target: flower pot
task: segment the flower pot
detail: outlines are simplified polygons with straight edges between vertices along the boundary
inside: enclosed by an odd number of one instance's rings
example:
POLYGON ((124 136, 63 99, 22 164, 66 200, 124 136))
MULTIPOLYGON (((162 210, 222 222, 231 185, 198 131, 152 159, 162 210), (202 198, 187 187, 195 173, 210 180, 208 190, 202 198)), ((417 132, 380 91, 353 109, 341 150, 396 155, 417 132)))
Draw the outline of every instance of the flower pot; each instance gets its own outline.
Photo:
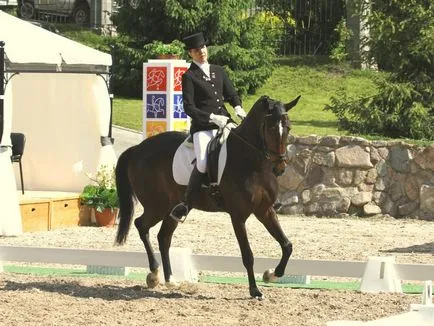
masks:
POLYGON ((179 56, 174 54, 159 54, 161 55, 157 55, 157 59, 179 59, 179 56))
POLYGON ((94 211, 95 215, 95 219, 97 223, 98 226, 109 227, 113 227, 115 223, 117 217, 118 211, 118 209, 115 209, 107 208, 101 212, 99 212, 96 210, 94 211))

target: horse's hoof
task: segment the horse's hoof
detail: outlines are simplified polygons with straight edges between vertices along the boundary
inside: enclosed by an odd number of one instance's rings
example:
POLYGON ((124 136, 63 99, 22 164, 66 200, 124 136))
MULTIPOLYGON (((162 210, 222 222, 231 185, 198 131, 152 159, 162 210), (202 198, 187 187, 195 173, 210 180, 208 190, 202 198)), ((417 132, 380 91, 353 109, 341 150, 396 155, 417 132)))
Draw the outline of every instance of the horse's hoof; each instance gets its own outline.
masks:
POLYGON ((156 271, 154 272, 148 273, 147 277, 146 278, 146 282, 148 287, 151 288, 155 288, 159 283, 159 276, 158 271, 156 271))
POLYGON ((261 295, 256 297, 257 300, 260 301, 264 300, 265 298, 265 297, 262 293, 261 295))
POLYGON ((263 281, 266 283, 272 282, 276 281, 277 277, 275 275, 274 271, 271 269, 269 269, 265 271, 263 275, 263 281))
POLYGON ((257 288, 250 292, 252 298, 254 298, 260 301, 261 301, 266 298, 265 297, 257 288))
POLYGON ((167 282, 165 282, 165 286, 169 289, 173 289, 178 288, 180 287, 180 283, 171 281, 167 282))

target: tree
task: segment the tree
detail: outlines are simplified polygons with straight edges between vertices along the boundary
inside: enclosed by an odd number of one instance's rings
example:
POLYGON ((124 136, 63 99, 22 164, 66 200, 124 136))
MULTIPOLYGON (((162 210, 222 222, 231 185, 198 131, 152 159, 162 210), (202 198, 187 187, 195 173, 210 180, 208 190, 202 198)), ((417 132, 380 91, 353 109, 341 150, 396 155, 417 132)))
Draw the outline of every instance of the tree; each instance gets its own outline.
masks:
MULTIPOLYGON (((140 96, 140 79, 141 65, 136 61, 142 61, 147 58, 142 52, 144 45, 156 41, 167 43, 177 40, 181 40, 185 36, 202 30, 207 37, 210 47, 210 62, 224 65, 228 72, 233 78, 236 89, 243 95, 247 93, 253 93, 272 73, 275 42, 270 42, 270 38, 280 36, 274 34, 270 37, 266 30, 267 20, 260 20, 257 15, 248 15, 247 9, 251 6, 252 0, 132 0, 121 4, 117 13, 112 16, 118 32, 128 43, 127 48, 121 44, 116 45, 121 56, 129 53, 133 54, 130 60, 124 57, 119 58, 127 68, 118 70, 126 72, 125 80, 134 76, 134 85, 131 89, 135 90, 136 96, 140 96), (124 51, 132 46, 136 51, 124 51), (135 66, 130 66, 133 61, 135 66), (221 51, 222 47, 226 50, 221 51)), ((119 87, 126 87, 120 83, 119 87)))
POLYGON ((144 43, 148 43, 154 40, 160 40, 164 42, 170 42, 176 39, 182 39, 183 36, 199 31, 205 31, 210 42, 218 44, 232 42, 240 33, 239 22, 245 10, 250 4, 252 0, 183 0, 179 1, 171 0, 138 0, 135 6, 131 6, 132 1, 126 2, 120 6, 119 11, 113 17, 113 21, 116 26, 119 33, 130 36, 136 40, 144 43))

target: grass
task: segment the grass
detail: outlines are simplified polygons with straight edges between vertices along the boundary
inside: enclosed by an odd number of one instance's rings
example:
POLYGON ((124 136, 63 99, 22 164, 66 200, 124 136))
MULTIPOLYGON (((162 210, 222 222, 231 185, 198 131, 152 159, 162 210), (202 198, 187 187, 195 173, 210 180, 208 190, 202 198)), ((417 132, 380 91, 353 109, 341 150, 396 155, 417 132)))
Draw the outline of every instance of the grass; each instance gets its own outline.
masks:
MULTIPOLYGON (((324 110, 325 105, 330 103, 330 98, 341 86, 345 87, 351 96, 366 96, 375 93, 373 80, 378 77, 379 73, 372 71, 361 71, 352 69, 348 66, 331 64, 325 57, 294 57, 290 58, 283 58, 276 60, 277 66, 273 74, 263 86, 257 90, 256 94, 250 95, 243 99, 243 107, 248 111, 260 96, 267 95, 274 99, 287 102, 299 95, 303 96, 298 105, 291 111, 290 116, 293 123, 292 134, 297 135, 307 135, 311 134, 324 135, 343 135, 347 132, 338 130, 337 119, 332 112, 324 110)), ((140 131, 142 130, 142 99, 115 98, 113 118, 114 124, 140 131)))
POLYGON ((143 101, 140 99, 116 98, 116 96, 113 101, 113 123, 116 125, 135 130, 142 131, 142 113, 143 101))
POLYGON ((372 71, 366 71, 362 72, 343 65, 338 66, 331 63, 324 57, 307 57, 283 58, 277 61, 278 66, 266 84, 257 91, 257 95, 247 97, 244 101, 245 108, 251 107, 260 95, 266 95, 287 103, 298 95, 302 96, 299 103, 290 113, 290 118, 293 123, 292 133, 296 135, 307 135, 311 134, 324 135, 339 135, 346 133, 338 129, 337 118, 332 112, 324 110, 325 105, 330 103, 330 99, 341 86, 345 87, 350 95, 363 97, 375 93, 373 80, 378 74, 372 71))

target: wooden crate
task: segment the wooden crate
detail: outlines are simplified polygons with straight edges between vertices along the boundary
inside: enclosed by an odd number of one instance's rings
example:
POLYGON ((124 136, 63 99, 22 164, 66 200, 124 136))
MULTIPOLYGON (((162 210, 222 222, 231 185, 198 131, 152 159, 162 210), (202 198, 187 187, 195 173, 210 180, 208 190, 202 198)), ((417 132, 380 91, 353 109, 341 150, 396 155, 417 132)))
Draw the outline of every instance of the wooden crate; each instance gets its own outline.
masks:
POLYGON ((91 217, 90 210, 85 206, 81 205, 79 195, 75 193, 53 192, 34 192, 28 191, 25 196, 21 196, 20 205, 23 227, 23 232, 44 231, 62 228, 91 225, 91 217))
POLYGON ((22 220, 23 231, 26 232, 41 231, 45 231, 49 230, 50 225, 51 209, 51 200, 47 199, 44 200, 40 199, 33 200, 27 200, 20 203, 20 207, 22 220))
POLYGON ((70 199, 56 199, 52 200, 52 212, 50 222, 50 229, 56 229, 76 226, 80 225, 80 203, 78 198, 72 198, 70 199))

